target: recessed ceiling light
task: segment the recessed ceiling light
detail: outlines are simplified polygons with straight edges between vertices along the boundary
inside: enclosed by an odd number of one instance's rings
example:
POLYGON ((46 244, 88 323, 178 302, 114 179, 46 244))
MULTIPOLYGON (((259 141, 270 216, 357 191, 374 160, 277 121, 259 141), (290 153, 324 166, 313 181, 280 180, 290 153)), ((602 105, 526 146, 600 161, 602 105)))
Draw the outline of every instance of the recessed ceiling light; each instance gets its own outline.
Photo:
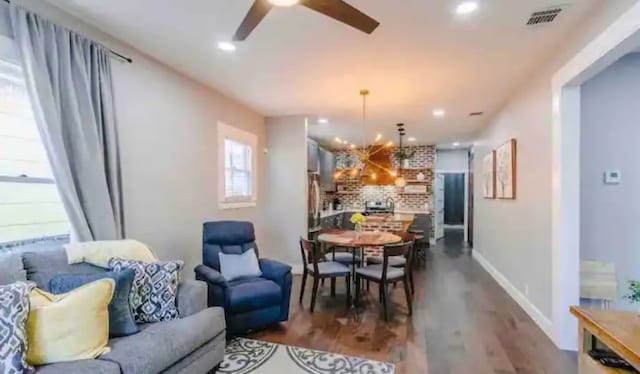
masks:
POLYGON ((298 3, 300 1, 298 0, 268 0, 270 4, 277 6, 286 7, 294 5, 298 3))
POLYGON ((469 14, 475 12, 478 8, 478 3, 474 1, 465 1, 467 2, 460 3, 456 8, 456 14, 460 15, 464 15, 469 14))
POLYGON ((432 113, 434 117, 444 117, 446 113, 447 112, 443 109, 434 109, 432 113))
POLYGON ((218 48, 224 51, 231 52, 236 50, 236 47, 233 43, 225 41, 220 41, 222 42, 218 42, 218 48))
POLYGON ((456 147, 460 146, 460 143, 459 142, 455 142, 452 144, 455 148, 456 147))
POLYGON ((417 141, 416 140, 416 138, 414 137, 410 137, 409 136, 408 141, 413 142, 417 141))
POLYGON ((329 121, 327 118, 319 118, 318 121, 318 123, 322 124, 326 124, 330 122, 329 121))

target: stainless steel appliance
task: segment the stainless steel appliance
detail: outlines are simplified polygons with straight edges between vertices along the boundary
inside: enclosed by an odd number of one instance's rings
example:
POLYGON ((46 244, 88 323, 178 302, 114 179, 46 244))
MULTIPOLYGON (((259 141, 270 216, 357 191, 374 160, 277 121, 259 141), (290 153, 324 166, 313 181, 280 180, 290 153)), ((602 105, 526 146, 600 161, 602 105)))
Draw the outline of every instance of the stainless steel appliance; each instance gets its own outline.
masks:
POLYGON ((321 218, 320 184, 320 177, 318 173, 308 173, 308 196, 307 200, 308 204, 308 228, 309 232, 314 232, 319 230, 321 226, 320 218, 321 218))
POLYGON ((389 198, 385 202, 379 201, 369 201, 365 202, 365 214, 394 214, 394 207, 395 203, 394 203, 393 199, 389 198))

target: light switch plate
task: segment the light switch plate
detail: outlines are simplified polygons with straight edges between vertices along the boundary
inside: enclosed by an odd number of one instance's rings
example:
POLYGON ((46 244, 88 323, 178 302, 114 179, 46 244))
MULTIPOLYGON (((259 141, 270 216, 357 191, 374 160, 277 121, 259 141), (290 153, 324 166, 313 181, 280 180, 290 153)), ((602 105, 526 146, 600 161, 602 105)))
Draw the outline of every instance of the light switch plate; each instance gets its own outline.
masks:
POLYGON ((621 183, 621 174, 619 170, 608 170, 610 171, 605 171, 604 176, 604 183, 610 185, 616 185, 621 183))

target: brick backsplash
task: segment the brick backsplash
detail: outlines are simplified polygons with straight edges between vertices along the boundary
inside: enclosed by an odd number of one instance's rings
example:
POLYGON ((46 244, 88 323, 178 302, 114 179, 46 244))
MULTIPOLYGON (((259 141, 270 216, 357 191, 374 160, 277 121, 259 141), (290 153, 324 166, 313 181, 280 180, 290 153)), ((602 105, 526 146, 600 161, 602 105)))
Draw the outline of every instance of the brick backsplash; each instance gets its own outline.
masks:
MULTIPOLYGON (((416 150, 416 154, 409 163, 409 168, 423 168, 427 170, 417 170, 403 169, 403 176, 407 179, 416 179, 419 172, 425 174, 425 182, 428 194, 411 195, 402 193, 403 189, 395 186, 381 186, 363 185, 358 177, 354 178, 346 177, 341 185, 346 186, 347 193, 326 193, 322 197, 331 201, 336 196, 346 208, 354 208, 363 209, 366 201, 384 201, 388 198, 392 198, 395 202, 396 209, 424 210, 426 206, 433 207, 432 189, 434 178, 433 170, 436 151, 434 146, 408 146, 409 150, 416 150)), ((357 156, 350 152, 339 149, 336 153, 337 169, 350 168, 358 164, 357 156)), ((400 163, 392 158, 392 165, 397 168, 400 163)))

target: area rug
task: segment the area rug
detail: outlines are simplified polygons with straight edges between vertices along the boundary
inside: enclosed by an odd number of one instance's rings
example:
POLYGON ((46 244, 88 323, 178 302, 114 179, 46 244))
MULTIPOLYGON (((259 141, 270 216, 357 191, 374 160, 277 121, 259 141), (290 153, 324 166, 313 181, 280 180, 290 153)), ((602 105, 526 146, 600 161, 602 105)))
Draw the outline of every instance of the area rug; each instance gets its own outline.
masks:
POLYGON ((299 374, 393 374, 396 368, 393 364, 369 360, 362 358, 352 357, 331 353, 272 343, 241 338, 236 338, 227 343, 225 358, 219 369, 216 373, 253 374, 272 374, 276 373, 299 374))

